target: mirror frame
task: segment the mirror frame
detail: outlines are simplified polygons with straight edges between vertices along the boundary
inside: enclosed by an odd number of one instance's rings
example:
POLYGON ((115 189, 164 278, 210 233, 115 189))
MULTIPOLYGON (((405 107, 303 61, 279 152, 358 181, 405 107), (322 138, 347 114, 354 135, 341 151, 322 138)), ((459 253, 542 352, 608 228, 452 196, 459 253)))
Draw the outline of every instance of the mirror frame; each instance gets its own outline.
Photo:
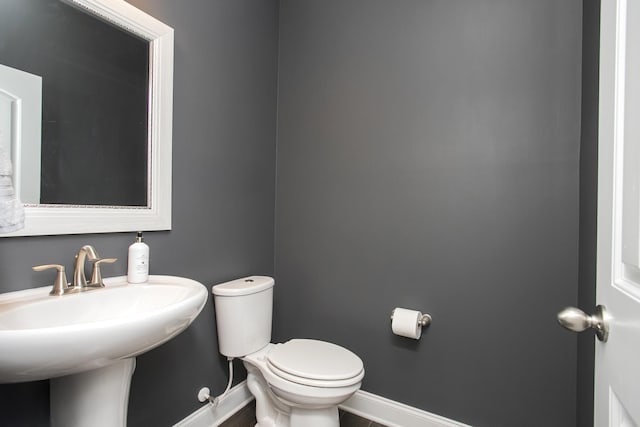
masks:
POLYGON ((0 237, 99 233, 135 231, 171 230, 171 187, 172 183, 171 168, 172 140, 173 72, 174 29, 170 27, 122 0, 59 0, 62 2, 81 9, 87 13, 149 41, 150 67, 149 79, 148 178, 148 205, 143 207, 54 205, 37 205, 25 204, 25 228, 11 233, 0 234, 0 237))

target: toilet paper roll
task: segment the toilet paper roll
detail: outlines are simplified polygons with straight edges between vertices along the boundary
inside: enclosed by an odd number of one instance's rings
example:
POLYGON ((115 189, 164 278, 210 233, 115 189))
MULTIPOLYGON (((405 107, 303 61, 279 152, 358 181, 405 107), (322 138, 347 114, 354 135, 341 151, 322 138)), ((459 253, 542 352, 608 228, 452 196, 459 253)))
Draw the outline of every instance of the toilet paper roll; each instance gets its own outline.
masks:
POLYGON ((395 308, 393 313, 392 330, 394 334, 405 337, 415 339, 420 339, 422 328, 419 322, 422 316, 422 312, 401 308, 395 308))

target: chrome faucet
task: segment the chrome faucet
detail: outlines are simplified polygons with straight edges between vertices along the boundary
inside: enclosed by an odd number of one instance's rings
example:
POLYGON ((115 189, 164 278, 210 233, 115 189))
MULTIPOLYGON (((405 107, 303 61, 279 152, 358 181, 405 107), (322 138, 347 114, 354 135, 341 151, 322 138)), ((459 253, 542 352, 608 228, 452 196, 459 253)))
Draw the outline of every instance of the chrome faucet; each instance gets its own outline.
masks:
POLYGON ((67 283, 64 266, 56 264, 50 264, 32 267, 34 271, 42 271, 48 269, 56 269, 58 272, 53 288, 50 294, 58 296, 70 293, 75 293, 97 288, 104 287, 100 267, 101 263, 114 263, 118 258, 100 258, 95 248, 90 245, 85 245, 80 249, 75 257, 73 283, 71 284, 67 283), (87 259, 93 263, 93 267, 91 280, 88 284, 85 273, 85 263, 87 259))

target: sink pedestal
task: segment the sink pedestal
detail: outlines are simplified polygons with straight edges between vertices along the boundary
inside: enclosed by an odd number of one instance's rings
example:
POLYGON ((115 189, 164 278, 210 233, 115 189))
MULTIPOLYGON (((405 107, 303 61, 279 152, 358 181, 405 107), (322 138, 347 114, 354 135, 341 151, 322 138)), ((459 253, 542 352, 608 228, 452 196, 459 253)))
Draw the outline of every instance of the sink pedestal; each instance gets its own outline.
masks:
POLYGON ((50 401, 51 423, 52 427, 126 427, 127 411, 130 385, 135 366, 135 357, 122 360, 101 368, 66 376, 50 379, 50 401))

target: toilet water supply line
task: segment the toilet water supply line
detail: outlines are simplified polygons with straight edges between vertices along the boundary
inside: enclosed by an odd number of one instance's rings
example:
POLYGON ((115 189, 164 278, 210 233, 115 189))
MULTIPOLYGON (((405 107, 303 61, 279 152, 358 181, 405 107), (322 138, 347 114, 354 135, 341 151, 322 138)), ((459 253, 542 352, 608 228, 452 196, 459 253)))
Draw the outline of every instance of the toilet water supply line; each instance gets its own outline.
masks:
POLYGON ((204 387, 199 390, 197 397, 200 402, 204 402, 208 400, 215 408, 219 403, 226 395, 230 389, 232 384, 233 378, 233 357, 227 357, 229 369, 229 380, 226 388, 224 392, 220 396, 216 397, 212 397, 210 394, 210 390, 208 387, 204 387))

